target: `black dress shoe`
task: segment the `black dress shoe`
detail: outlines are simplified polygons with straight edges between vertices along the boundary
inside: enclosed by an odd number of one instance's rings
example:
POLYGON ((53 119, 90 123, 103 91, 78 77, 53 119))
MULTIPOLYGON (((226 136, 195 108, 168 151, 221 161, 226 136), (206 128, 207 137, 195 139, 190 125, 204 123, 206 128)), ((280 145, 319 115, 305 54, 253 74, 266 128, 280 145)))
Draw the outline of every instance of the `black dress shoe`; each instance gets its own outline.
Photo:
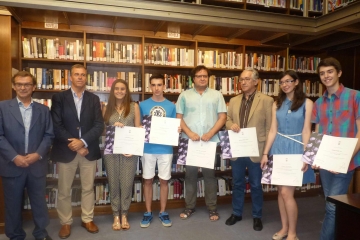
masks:
POLYGON ((228 225, 233 225, 237 222, 242 220, 242 216, 237 216, 233 214, 226 220, 225 224, 228 225))
POLYGON ((261 231, 263 228, 262 222, 260 218, 254 218, 253 221, 253 229, 256 231, 261 231))
POLYGON ((36 240, 51 240, 53 239, 49 236, 44 237, 46 238, 36 238, 36 240))

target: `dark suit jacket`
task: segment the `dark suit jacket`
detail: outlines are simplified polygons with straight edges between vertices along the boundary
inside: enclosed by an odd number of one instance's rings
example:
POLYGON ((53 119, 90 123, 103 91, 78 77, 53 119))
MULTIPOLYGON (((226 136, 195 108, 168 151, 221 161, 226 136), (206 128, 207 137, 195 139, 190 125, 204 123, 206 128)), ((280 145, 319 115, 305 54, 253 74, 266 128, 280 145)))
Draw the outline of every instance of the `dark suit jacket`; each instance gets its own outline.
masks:
POLYGON ((55 138, 51 153, 51 159, 55 161, 67 163, 72 161, 75 157, 76 153, 68 148, 69 138, 79 138, 79 130, 81 127, 81 137, 88 145, 89 152, 85 157, 89 160, 98 160, 101 156, 99 145, 99 138, 103 131, 104 125, 99 98, 99 97, 87 91, 84 92, 80 115, 80 122, 78 119, 77 113, 71 89, 67 90, 53 95, 51 111, 54 127, 55 138))
MULTIPOLYGON (((11 160, 18 155, 25 155, 25 129, 18 103, 16 98, 0 102, 0 176, 7 177, 15 177, 21 175, 25 168, 17 167, 11 160)), ((42 158, 32 164, 28 167, 33 175, 37 177, 40 177, 45 175, 47 171, 48 152, 54 137, 52 123, 49 109, 44 105, 34 102, 32 108, 32 117, 29 132, 28 153, 33 153, 37 152, 42 158)))

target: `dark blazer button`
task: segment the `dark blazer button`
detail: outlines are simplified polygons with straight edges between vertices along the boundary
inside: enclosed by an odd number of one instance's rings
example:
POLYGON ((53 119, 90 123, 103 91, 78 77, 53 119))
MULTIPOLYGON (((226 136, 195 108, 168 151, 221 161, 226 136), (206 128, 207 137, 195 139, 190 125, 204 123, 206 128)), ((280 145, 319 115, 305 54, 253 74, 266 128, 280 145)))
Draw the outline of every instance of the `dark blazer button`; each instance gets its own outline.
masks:
POLYGON ((77 127, 76 129, 79 130, 81 128, 77 127))

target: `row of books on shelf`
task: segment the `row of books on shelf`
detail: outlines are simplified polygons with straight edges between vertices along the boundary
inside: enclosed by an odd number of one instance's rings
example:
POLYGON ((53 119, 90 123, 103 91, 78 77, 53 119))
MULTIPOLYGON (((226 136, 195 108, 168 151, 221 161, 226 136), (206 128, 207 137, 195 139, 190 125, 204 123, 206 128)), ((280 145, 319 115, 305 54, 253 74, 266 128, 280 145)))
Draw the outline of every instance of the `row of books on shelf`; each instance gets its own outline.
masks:
POLYGON ((46 38, 33 36, 28 38, 23 36, 22 40, 23 58, 37 58, 50 59, 83 61, 86 55, 86 61, 112 62, 117 63, 141 63, 142 55, 142 44, 126 43, 103 41, 98 41, 90 40, 85 45, 85 53, 84 50, 84 43, 82 39, 46 38))
MULTIPOLYGON (((223 78, 219 77, 211 76, 209 80, 209 88, 215 89, 220 91, 224 95, 234 95, 241 94, 241 86, 238 82, 238 76, 232 77, 223 78)), ((261 79, 259 81, 257 91, 267 95, 276 97, 279 93, 279 79, 261 79)), ((319 97, 323 95, 325 88, 320 81, 316 81, 304 80, 302 87, 305 94, 309 97, 319 97)), ((173 87, 166 87, 165 93, 179 93, 187 89, 179 89, 179 87, 184 85, 175 83, 173 85, 168 84, 173 87)), ((51 109, 52 99, 42 99, 34 98, 33 101, 46 105, 51 109)), ((178 75, 176 76, 171 76, 171 79, 176 79, 176 77, 181 76, 181 79, 185 81, 187 85, 190 84, 193 88, 193 84, 189 76, 178 75)), ((148 89, 146 93, 151 93, 149 86, 145 86, 145 89, 148 89)), ((106 102, 102 102, 103 106, 107 104, 106 102)), ((88 86, 87 89, 90 89, 88 86)), ((93 90, 96 88, 91 89, 93 90)))
POLYGON ((142 77, 141 73, 135 72, 116 72, 116 76, 113 75, 108 72, 104 71, 95 71, 92 73, 87 74, 87 81, 86 88, 87 90, 98 91, 110 91, 111 87, 113 83, 116 79, 121 79, 125 80, 128 84, 130 92, 141 92, 142 90, 142 77))
MULTIPOLYGON (((86 89, 96 91, 110 91, 112 83, 117 79, 123 79, 129 84, 129 88, 131 92, 142 92, 142 81, 141 74, 137 72, 118 72, 111 74, 105 71, 94 71, 87 74, 87 78, 86 89)), ((70 88, 71 84, 70 70, 66 69, 56 69, 38 68, 26 67, 24 70, 29 72, 35 77, 37 82, 36 87, 37 89, 58 90, 65 90, 70 88)))
POLYGON ((255 4, 259 5, 263 5, 268 7, 270 6, 274 7, 285 8, 286 6, 286 0, 246 0, 247 3, 255 4))
POLYGON ((293 55, 288 59, 288 68, 289 70, 293 70, 297 72, 304 73, 316 73, 318 65, 321 60, 321 58, 319 57, 297 57, 293 55))
MULTIPOLYGON (((106 92, 110 91, 112 83, 117 79, 124 79, 129 85, 130 92, 142 92, 142 83, 141 74, 137 72, 116 72, 116 74, 110 74, 109 72, 101 71, 95 71, 92 73, 87 74, 87 80, 86 89, 94 91, 102 91, 106 92)), ((69 89, 71 85, 70 70, 66 69, 56 69, 34 68, 25 68, 24 70, 28 71, 34 75, 37 81, 37 89, 56 90, 65 90, 69 89)), ((183 91, 193 87, 193 80, 191 76, 178 74, 164 74, 165 82, 165 93, 180 93, 183 91)), ((234 94, 239 92, 237 88, 240 86, 237 82, 238 77, 220 77, 212 75, 209 80, 209 87, 213 89, 219 90, 224 94, 234 94)), ((149 78, 153 75, 149 73, 145 73, 145 92, 151 93, 149 78)))
MULTIPOLYGON (((180 93, 183 91, 187 89, 193 88, 193 80, 192 76, 179 74, 164 74, 165 84, 164 92, 167 93, 180 93)), ((145 73, 145 84, 144 89, 145 87, 145 92, 150 93, 151 93, 150 82, 150 77, 153 75, 150 73, 145 73)))
MULTIPOLYGON (((320 0, 308 0, 309 2, 308 9, 309 11, 322 12, 322 1, 320 0)), ((290 0, 290 9, 297 9, 303 11, 304 9, 304 3, 303 5, 304 0, 290 0)))
POLYGON ((114 42, 110 42, 106 41, 106 42, 90 40, 86 44, 86 61, 94 61, 118 63, 132 63, 134 64, 142 62, 142 44, 124 43, 114 42))
POLYGON ((332 0, 330 1, 329 2, 329 9, 333 9, 332 8, 334 9, 346 6, 350 3, 353 2, 358 1, 356 0, 332 0))
POLYGON ((242 53, 238 53, 234 51, 219 52, 218 50, 200 50, 199 48, 197 58, 198 56, 197 65, 203 65, 209 68, 234 69, 242 69, 243 63, 243 55, 242 53))
MULTIPOLYGON (((53 39, 48 39, 36 37, 26 38, 24 36, 22 41, 24 58, 68 59, 69 60, 84 60, 83 40, 74 40, 74 42, 57 38, 53 39)), ((141 44, 126 44, 110 42, 100 42, 91 40, 86 45, 86 61, 94 61, 122 63, 141 63, 141 44)), ((144 52, 144 60, 145 64, 165 65, 176 66, 194 66, 194 49, 182 48, 174 48, 155 45, 146 45, 144 52)), ((243 54, 232 51, 219 52, 219 50, 202 50, 198 49, 197 65, 204 65, 210 68, 219 68, 242 69, 243 63, 243 54)), ((265 71, 283 71, 285 68, 285 57, 278 55, 270 55, 254 53, 245 53, 245 68, 255 68, 265 71)), ((310 71, 317 67, 309 68, 310 71)), ((293 61, 291 57, 288 62, 293 61)), ((299 68, 302 72, 304 68, 299 68)), ((51 85, 46 86, 50 89, 51 85)))
MULTIPOLYGON (((279 80, 277 79, 261 79, 258 85, 258 91, 270 96, 278 96, 280 87, 279 84, 279 80)), ((314 81, 306 80, 302 82, 302 87, 304 94, 305 92, 308 97, 318 97, 322 96, 325 90, 325 88, 321 82, 319 81, 314 81)))
POLYGON ((261 54, 255 53, 246 53, 245 56, 245 69, 252 68, 259 69, 257 70, 264 71, 284 71, 285 67, 286 59, 284 56, 274 54, 272 55, 261 54))
MULTIPOLYGON (((286 0, 246 0, 247 3, 262 5, 266 7, 271 7, 286 8, 286 0)), ((321 12, 322 10, 322 1, 320 0, 309 0, 309 11, 314 11, 321 12)), ((303 0, 290 0, 290 9, 298 9, 302 11, 303 11, 303 0)), ((243 0, 238 1, 243 2, 243 0)), ((239 0, 234 0, 237 1, 239 0)))
MULTIPOLYGON (((241 86, 238 82, 238 77, 224 78, 211 76, 209 82, 209 88, 215 89, 221 91, 225 95, 232 95, 241 94, 241 86)), ((257 90, 262 93, 271 96, 278 96, 279 92, 279 79, 263 79, 259 81, 257 90)), ((314 82, 306 79, 303 83, 303 90, 308 97, 318 97, 322 96, 325 90, 323 84, 319 81, 314 82)), ((187 89, 179 89, 179 86, 183 86, 180 84, 173 84, 177 88, 171 87, 166 87, 165 92, 168 93, 179 93, 187 89)), ((40 99, 34 98, 33 100, 39 103, 43 104, 47 106, 51 109, 52 99, 40 99)), ((185 81, 192 85, 191 77, 185 76, 185 81)), ((148 89, 148 93, 152 92, 147 85, 144 89, 148 89)), ((104 102, 102 103, 105 105, 108 103, 104 102)), ((176 76, 171 78, 176 79, 176 76)))
POLYGON ((190 67, 194 66, 194 49, 177 47, 172 47, 150 44, 145 46, 144 51, 144 63, 147 64, 161 65, 172 66, 190 66, 190 67))
MULTIPOLYGON (((224 95, 232 95, 241 93, 241 84, 239 81, 239 76, 227 77, 222 77, 211 75, 209 78, 209 88, 214 89, 220 91, 224 95)), ((193 87, 193 81, 191 76, 183 75, 171 75, 165 74, 165 93, 180 93, 185 90, 193 87)), ((278 96, 279 92, 279 79, 260 79, 258 85, 258 91, 271 96, 278 96)), ((322 83, 318 81, 305 80, 302 87, 304 92, 310 97, 317 97, 322 95, 324 90, 322 83)), ((149 84, 149 80, 152 74, 146 72, 145 77, 145 92, 151 92, 149 84)))
POLYGON ((35 36, 27 38, 23 36, 22 40, 23 58, 39 58, 48 59, 71 60, 80 60, 78 61, 84 60, 84 54, 83 41, 78 39, 76 40, 73 39, 71 40, 55 38, 51 39, 52 38, 48 38, 35 37, 35 36))
MULTIPOLYGON (((179 199, 185 198, 186 186, 184 178, 173 178, 168 181, 168 200, 179 199)), ((95 202, 96 205, 101 205, 110 204, 110 199, 109 186, 107 182, 94 184, 95 202)), ((220 196, 232 195, 233 181, 231 176, 224 175, 224 176, 217 177, 217 195, 220 196)), ((58 190, 56 185, 50 185, 52 184, 46 186, 46 193, 45 198, 49 209, 57 207, 57 200, 58 190)), ((143 183, 139 180, 135 180, 133 184, 132 198, 132 202, 143 202, 143 183)), ((71 198, 72 206, 81 206, 81 184, 74 184, 71 190, 71 198)), ((305 184, 301 187, 297 187, 296 190, 304 192, 308 190, 321 187, 319 173, 315 173, 316 181, 315 183, 311 183, 305 184)), ((152 201, 156 201, 160 200, 160 181, 156 179, 152 182, 153 197, 152 201)), ((197 182, 197 197, 205 197, 205 190, 204 179, 200 177, 197 182)), ((262 188, 264 193, 277 191, 277 185, 262 184, 262 188)), ((31 209, 31 205, 26 190, 24 191, 24 209, 31 209)), ((245 187, 244 192, 250 195, 251 191, 248 177, 246 175, 245 180, 245 187)))
POLYGON ((66 69, 57 69, 37 68, 27 67, 23 70, 30 72, 36 79, 36 83, 37 81, 36 87, 37 89, 60 90, 64 90, 68 89, 71 85, 70 70, 66 69))
MULTIPOLYGON (((241 83, 238 82, 239 76, 228 77, 224 77, 212 75, 209 77, 209 81, 208 85, 210 89, 214 89, 220 91, 224 95, 232 95, 241 93, 241 83)), ((164 93, 180 93, 186 90, 194 87, 193 77, 188 75, 174 74, 164 74, 165 82, 165 86, 164 93)), ((151 93, 150 84, 150 78, 153 74, 147 73, 145 75, 145 93, 151 93)))

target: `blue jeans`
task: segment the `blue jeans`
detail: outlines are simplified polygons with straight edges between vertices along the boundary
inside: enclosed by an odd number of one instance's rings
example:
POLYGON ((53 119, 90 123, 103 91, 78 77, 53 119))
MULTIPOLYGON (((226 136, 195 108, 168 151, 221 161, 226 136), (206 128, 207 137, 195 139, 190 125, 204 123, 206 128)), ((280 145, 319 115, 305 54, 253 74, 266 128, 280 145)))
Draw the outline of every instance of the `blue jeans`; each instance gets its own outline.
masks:
MULTIPOLYGON (((323 189, 325 197, 325 200, 329 196, 345 194, 347 193, 349 184, 352 178, 354 171, 350 171, 346 174, 338 173, 340 174, 334 174, 326 170, 320 169, 320 176, 323 189)), ((326 202, 325 213, 324 221, 323 221, 320 238, 322 240, 335 240, 335 204, 328 202, 326 202)))
POLYGON ((232 170, 233 186, 233 193, 232 200, 233 214, 237 216, 242 216, 243 209, 245 197, 245 182, 246 168, 248 169, 248 173, 249 181, 251 189, 252 207, 252 212, 253 218, 261 218, 262 216, 263 196, 263 192, 261 183, 262 171, 260 167, 260 163, 253 163, 249 157, 241 157, 235 161, 231 161, 232 170))

